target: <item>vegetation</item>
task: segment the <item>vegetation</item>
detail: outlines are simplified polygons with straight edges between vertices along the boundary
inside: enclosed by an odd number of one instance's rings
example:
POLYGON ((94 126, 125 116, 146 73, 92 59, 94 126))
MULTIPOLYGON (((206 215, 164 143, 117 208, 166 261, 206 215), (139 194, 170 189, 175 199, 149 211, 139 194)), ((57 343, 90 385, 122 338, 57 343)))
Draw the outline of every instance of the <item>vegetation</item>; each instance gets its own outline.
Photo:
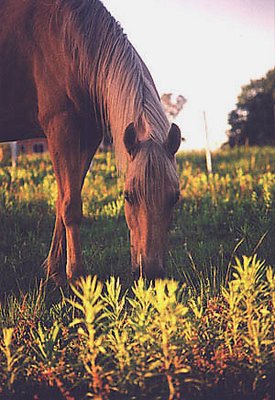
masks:
POLYGON ((265 77, 257 80, 252 80, 249 84, 242 87, 241 93, 238 97, 238 101, 236 105, 236 109, 230 113, 228 121, 231 126, 231 130, 229 132, 229 143, 231 146, 248 144, 251 145, 275 145, 275 116, 274 112, 275 102, 275 68, 267 73, 265 77))
POLYGON ((56 195, 56 186, 49 158, 21 158, 17 169, 13 169, 5 163, 0 169, 0 218, 2 233, 0 248, 0 398, 7 399, 84 399, 88 398, 117 399, 145 398, 152 399, 240 399, 271 400, 273 395, 274 357, 275 258, 274 245, 275 150, 271 148, 238 149, 228 152, 216 152, 213 157, 213 174, 208 176, 205 169, 204 155, 198 153, 180 154, 178 158, 182 199, 177 208, 171 229, 167 265, 168 279, 151 284, 141 279, 133 284, 130 276, 128 231, 123 216, 123 181, 117 178, 111 153, 98 153, 84 186, 84 218, 82 232, 84 260, 90 276, 65 292, 55 290, 43 280, 44 274, 40 266, 47 253, 54 221, 54 206, 56 195))
POLYGON ((174 103, 172 97, 172 93, 163 93, 161 97, 161 101, 165 112, 170 121, 176 118, 181 111, 184 105, 187 101, 182 95, 178 95, 174 103))

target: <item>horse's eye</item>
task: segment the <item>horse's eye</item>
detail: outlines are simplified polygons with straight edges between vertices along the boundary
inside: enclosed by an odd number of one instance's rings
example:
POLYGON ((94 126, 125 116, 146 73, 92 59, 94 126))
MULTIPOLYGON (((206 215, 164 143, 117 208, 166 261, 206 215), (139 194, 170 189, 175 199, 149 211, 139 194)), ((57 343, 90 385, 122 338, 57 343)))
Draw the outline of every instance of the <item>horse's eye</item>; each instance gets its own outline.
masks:
POLYGON ((176 192, 173 196, 171 200, 171 205, 172 207, 176 205, 176 204, 179 200, 180 196, 180 192, 176 192))
POLYGON ((132 197, 128 191, 125 191, 124 194, 124 199, 130 204, 132 204, 132 197))

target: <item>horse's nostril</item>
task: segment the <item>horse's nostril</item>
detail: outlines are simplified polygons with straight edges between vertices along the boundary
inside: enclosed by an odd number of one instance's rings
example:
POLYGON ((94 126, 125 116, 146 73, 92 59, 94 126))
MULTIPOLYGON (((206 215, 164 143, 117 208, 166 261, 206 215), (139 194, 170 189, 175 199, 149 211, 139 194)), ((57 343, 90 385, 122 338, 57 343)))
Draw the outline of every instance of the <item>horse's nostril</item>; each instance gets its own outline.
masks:
POLYGON ((148 280, 163 279, 165 276, 165 271, 163 265, 156 262, 154 263, 149 263, 148 265, 144 265, 143 272, 143 276, 145 276, 148 280))
POLYGON ((134 279, 138 279, 141 277, 143 277, 149 280, 161 279, 165 278, 165 269, 163 263, 160 261, 150 261, 146 260, 144 256, 140 253, 139 254, 134 260, 132 258, 132 271, 134 278, 134 279))

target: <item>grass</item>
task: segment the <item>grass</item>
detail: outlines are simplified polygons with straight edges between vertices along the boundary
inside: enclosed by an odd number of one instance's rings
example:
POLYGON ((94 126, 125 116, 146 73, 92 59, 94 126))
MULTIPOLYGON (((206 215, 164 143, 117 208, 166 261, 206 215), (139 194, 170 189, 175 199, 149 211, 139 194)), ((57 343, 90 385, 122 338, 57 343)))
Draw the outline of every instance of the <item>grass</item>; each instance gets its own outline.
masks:
POLYGON ((54 209, 56 186, 49 158, 21 158, 18 168, 14 171, 8 164, 0 166, 0 222, 3 234, 0 246, 0 325, 2 332, 0 343, 0 398, 63 398, 68 399, 101 398, 128 399, 132 398, 203 399, 244 399, 271 400, 274 393, 272 378, 274 371, 274 320, 275 284, 273 271, 275 263, 274 238, 275 150, 270 147, 217 152, 213 156, 213 174, 208 176, 205 169, 204 155, 196 152, 179 154, 178 161, 182 199, 176 211, 170 234, 167 262, 168 280, 156 282, 154 286, 141 280, 134 284, 130 278, 128 233, 123 214, 123 181, 117 178, 113 159, 111 153, 97 155, 83 188, 84 218, 81 232, 85 265, 91 276, 66 293, 54 293, 43 283, 44 274, 40 266, 47 254, 54 221, 54 209))

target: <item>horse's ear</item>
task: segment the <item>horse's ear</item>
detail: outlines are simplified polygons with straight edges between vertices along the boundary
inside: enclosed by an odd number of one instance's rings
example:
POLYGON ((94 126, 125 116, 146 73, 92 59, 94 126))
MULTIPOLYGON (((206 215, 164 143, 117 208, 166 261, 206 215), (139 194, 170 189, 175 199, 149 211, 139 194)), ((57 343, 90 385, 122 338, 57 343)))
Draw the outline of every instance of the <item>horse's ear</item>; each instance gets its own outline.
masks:
POLYGON ((176 124, 172 123, 171 128, 170 128, 166 142, 166 147, 170 154, 173 155, 176 153, 181 143, 181 132, 179 128, 176 124))
POLYGON ((128 153, 132 156, 133 156, 136 151, 136 149, 138 144, 137 133, 133 123, 132 123, 130 124, 129 124, 125 131, 124 136, 124 144, 128 153))

